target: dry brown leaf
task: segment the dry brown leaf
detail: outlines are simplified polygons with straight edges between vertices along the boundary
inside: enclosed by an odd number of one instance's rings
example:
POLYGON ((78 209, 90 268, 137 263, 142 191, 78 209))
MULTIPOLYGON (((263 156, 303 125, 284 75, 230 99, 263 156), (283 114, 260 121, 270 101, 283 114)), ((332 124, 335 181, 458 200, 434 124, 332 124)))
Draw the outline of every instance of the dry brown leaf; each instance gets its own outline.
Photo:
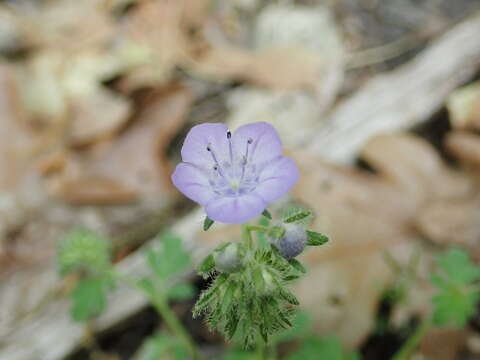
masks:
POLYGON ((457 129, 471 129, 480 130, 480 82, 477 82, 456 90, 451 94, 447 100, 447 106, 450 116, 451 126, 457 129))
POLYGON ((476 134, 464 131, 455 131, 447 135, 446 142, 446 146, 449 151, 466 167, 474 172, 476 172, 480 165, 480 137, 476 134))
POLYGON ((478 225, 480 221, 480 200, 477 195, 472 197, 456 199, 452 201, 437 201, 425 207, 418 217, 416 223, 420 232, 427 238, 439 244, 447 246, 453 244, 469 248, 475 253, 478 253, 478 242, 480 238, 480 229, 478 225))
POLYGON ((112 16, 108 12, 102 1, 96 0, 84 0, 80 1, 72 0, 65 0, 61 1, 54 1, 42 3, 39 7, 21 7, 17 9, 17 15, 20 19, 23 29, 24 36, 28 38, 39 47, 44 48, 57 49, 61 48, 66 53, 72 53, 101 46, 106 46, 113 36, 115 29, 112 16))
POLYGON ((256 52, 238 48, 212 48, 202 57, 194 60, 190 65, 193 71, 216 80, 243 80, 266 88, 287 90, 298 89, 312 89, 316 86, 321 69, 322 59, 317 55, 303 48, 286 47, 270 49, 256 52))
POLYGON ((2 140, 0 142, 0 191, 5 190, 11 190, 19 183, 27 162, 30 158, 31 135, 25 125, 23 109, 20 106, 14 77, 13 68, 0 63, 0 136, 2 140))
POLYGON ((112 136, 117 132, 126 124, 131 112, 131 107, 129 102, 124 98, 113 93, 113 92, 101 88, 93 94, 85 96, 79 96, 75 98, 71 105, 71 125, 69 133, 69 140, 75 145, 81 145, 95 141, 105 139, 112 136))
POLYGON ((129 202, 136 196, 141 200, 148 200, 159 203, 169 197, 172 193, 170 178, 171 169, 165 154, 167 146, 184 122, 192 99, 189 91, 182 87, 172 86, 167 89, 153 93, 133 125, 109 144, 104 144, 78 161, 76 169, 66 171, 60 182, 55 188, 59 196, 64 196, 64 200, 76 203, 114 203, 129 202), (108 182, 112 186, 105 186, 108 182))
POLYGON ((469 330, 457 330, 431 329, 425 336, 420 344, 419 353, 425 357, 425 359, 440 360, 449 360, 456 359, 461 350, 465 349, 469 333, 469 330))
POLYGON ((138 66, 134 68, 122 82, 123 88, 129 92, 139 87, 163 85, 169 81, 175 67, 181 62, 186 53, 187 39, 182 27, 182 22, 186 7, 186 0, 169 0, 155 1, 147 0, 138 4, 128 17, 126 23, 126 38, 129 54, 127 56, 137 58, 138 66))

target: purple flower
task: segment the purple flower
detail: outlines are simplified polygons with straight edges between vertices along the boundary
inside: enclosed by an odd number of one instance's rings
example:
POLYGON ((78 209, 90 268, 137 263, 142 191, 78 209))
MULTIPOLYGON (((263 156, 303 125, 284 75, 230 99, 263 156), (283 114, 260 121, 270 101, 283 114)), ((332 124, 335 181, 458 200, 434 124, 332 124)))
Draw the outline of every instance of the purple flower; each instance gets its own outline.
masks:
POLYGON ((299 174, 293 160, 282 155, 282 144, 277 132, 270 124, 263 122, 258 122, 240 127, 232 134, 223 123, 206 123, 198 125, 192 128, 185 139, 181 152, 183 162, 178 164, 172 176, 173 183, 184 195, 203 206, 208 217, 213 220, 225 223, 243 223, 261 214, 268 204, 284 195, 297 182, 299 174))

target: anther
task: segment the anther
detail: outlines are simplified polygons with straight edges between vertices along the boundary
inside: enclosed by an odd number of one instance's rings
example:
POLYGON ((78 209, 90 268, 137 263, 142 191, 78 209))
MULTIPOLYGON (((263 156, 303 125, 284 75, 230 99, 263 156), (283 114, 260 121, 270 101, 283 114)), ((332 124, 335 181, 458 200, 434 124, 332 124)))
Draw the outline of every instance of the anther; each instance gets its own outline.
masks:
POLYGON ((210 144, 208 144, 206 148, 208 152, 209 151, 210 153, 211 149, 210 144))
POLYGON ((232 134, 231 133, 230 131, 227 131, 227 139, 230 139, 232 134))
POLYGON ((253 143, 253 139, 251 138, 250 137, 247 141, 248 144, 252 144, 253 143))

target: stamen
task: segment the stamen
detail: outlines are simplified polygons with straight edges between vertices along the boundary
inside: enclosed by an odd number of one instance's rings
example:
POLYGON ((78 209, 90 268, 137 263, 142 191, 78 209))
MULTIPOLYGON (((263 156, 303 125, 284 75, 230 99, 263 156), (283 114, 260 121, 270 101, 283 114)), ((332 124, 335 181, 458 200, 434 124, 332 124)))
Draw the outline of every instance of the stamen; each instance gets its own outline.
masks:
POLYGON ((213 169, 219 173, 221 177, 223 177, 225 180, 226 178, 223 172, 215 154, 215 153, 212 148, 210 143, 208 144, 207 145, 207 151, 210 152, 211 155, 214 162, 214 166, 213 169))
POLYGON ((245 169, 248 161, 249 149, 249 144, 250 146, 253 142, 253 139, 251 138, 247 139, 246 152, 242 159, 242 171, 240 181, 242 181, 244 177, 245 173, 245 169))
POLYGON ((231 137, 231 132, 229 131, 227 131, 227 138, 229 142, 229 150, 230 164, 233 165, 233 151, 231 137))

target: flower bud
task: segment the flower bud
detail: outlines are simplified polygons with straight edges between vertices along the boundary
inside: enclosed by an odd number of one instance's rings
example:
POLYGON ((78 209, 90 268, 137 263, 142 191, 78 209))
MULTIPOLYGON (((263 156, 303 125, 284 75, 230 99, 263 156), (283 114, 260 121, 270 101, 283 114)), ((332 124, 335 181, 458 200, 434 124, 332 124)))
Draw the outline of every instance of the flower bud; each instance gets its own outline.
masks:
POLYGON ((238 244, 231 243, 224 247, 220 250, 215 252, 214 255, 215 267, 218 271, 228 273, 232 273, 237 271, 241 268, 243 264, 241 258, 238 244))
POLYGON ((273 238, 270 238, 271 243, 278 249, 280 254, 287 260, 294 258, 303 252, 306 245, 307 238, 307 234, 305 230, 302 226, 292 223, 290 224, 282 224, 285 231, 282 237, 277 239, 273 238))

